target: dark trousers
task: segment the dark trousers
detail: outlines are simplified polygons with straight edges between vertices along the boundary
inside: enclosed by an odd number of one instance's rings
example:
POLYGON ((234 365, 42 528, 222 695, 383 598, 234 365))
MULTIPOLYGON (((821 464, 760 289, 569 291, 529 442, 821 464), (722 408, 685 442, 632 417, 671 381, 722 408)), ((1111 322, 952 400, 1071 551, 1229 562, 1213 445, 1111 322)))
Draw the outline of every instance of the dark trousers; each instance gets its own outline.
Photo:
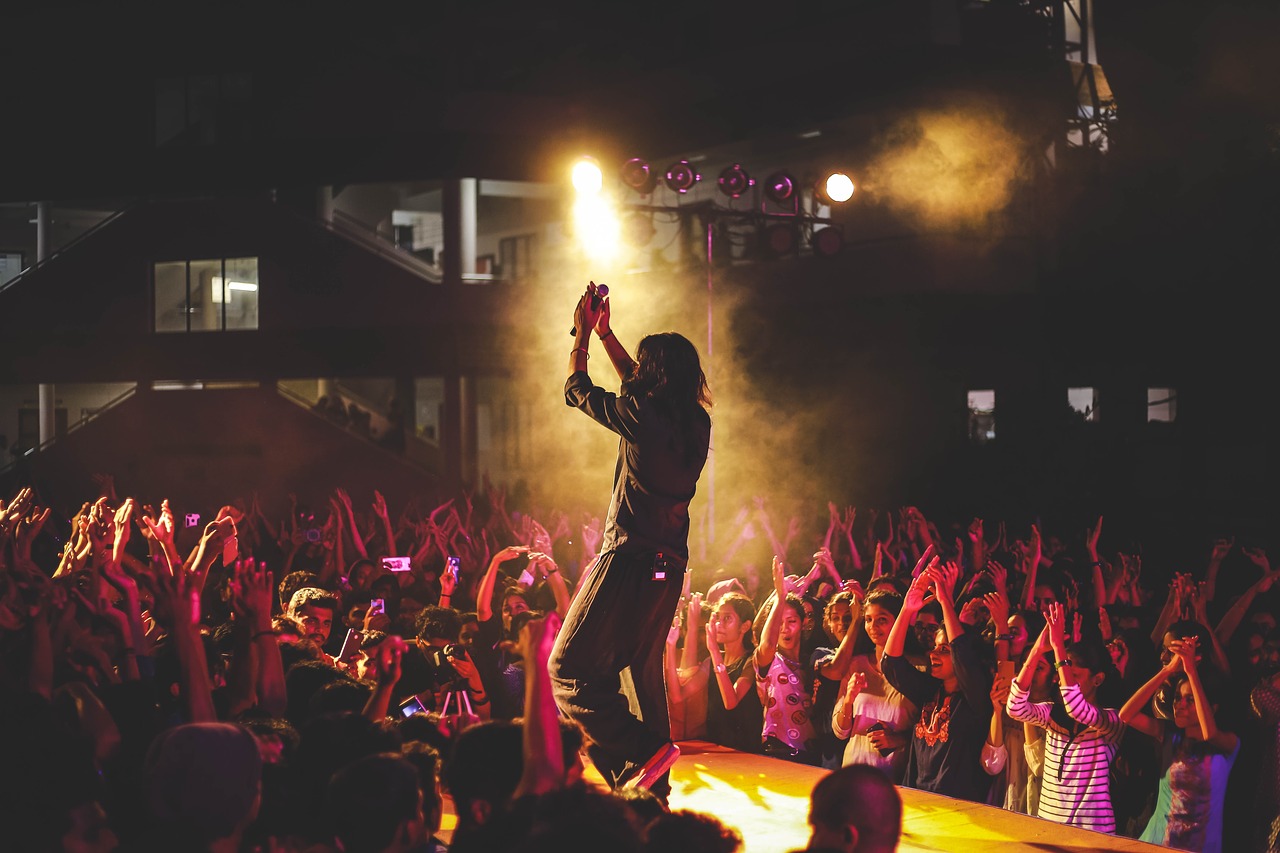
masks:
MULTIPOLYGON (((683 585, 684 568, 673 560, 664 580, 654 580, 654 554, 611 552, 604 554, 569 609, 551 655, 550 670, 557 706, 570 718, 581 725, 589 741, 588 754, 603 778, 612 786, 671 740, 663 662, 666 636, 672 624, 683 585), (620 674, 629 667, 640 719, 631 712, 628 699, 621 691, 620 674)), ((665 777, 653 790, 658 794, 669 790, 665 777)))

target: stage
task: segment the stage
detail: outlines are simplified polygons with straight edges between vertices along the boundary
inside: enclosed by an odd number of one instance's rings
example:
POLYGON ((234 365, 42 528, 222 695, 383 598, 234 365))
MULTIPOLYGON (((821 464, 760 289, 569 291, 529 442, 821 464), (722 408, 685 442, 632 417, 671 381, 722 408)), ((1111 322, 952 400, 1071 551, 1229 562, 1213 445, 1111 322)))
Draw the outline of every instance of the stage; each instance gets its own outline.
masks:
MULTIPOLYGON (((703 741, 681 742, 682 756, 673 769, 670 807, 711 813, 743 835, 745 853, 782 853, 805 848, 809 837, 807 821, 809 792, 826 771, 762 756, 745 754, 703 741)), ((1168 849, 1138 841, 1070 827, 999 809, 906 788, 899 788, 904 804, 904 828, 898 851, 995 851, 999 853, 1088 851, 1148 853, 1168 849)), ((448 831, 455 825, 452 814, 446 814, 445 826, 448 831)), ((589 769, 588 778, 602 785, 600 777, 589 769)))

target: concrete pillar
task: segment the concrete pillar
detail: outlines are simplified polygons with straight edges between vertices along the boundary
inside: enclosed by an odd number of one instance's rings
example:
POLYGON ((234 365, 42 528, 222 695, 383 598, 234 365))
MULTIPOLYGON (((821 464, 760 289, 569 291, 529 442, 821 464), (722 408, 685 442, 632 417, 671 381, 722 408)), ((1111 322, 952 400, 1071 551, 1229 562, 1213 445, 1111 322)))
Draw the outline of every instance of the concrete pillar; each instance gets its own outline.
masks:
POLYGON ((40 384, 38 391, 38 409, 39 441, 42 446, 55 437, 55 390, 53 384, 40 384))
POLYGON ((474 275, 476 271, 477 242, 477 180, 473 178, 461 178, 460 183, 460 245, 461 275, 474 275))
MULTIPOLYGON (((55 437, 55 389, 53 384, 40 384, 38 390, 38 416, 39 441, 42 446, 55 437)), ((50 210, 47 202, 38 202, 36 206, 36 260, 38 264, 46 260, 49 254, 50 210)))

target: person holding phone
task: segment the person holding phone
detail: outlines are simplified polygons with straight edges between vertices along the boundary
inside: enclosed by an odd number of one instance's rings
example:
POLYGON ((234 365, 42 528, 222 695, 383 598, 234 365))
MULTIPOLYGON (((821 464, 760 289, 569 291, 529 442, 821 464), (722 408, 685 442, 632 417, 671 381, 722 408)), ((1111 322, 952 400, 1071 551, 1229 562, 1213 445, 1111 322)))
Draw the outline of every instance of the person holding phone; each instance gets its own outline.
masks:
POLYGON ((579 723, 592 743, 588 755, 612 787, 643 787, 663 798, 669 790, 668 771, 680 754, 671 739, 663 662, 664 643, 681 594, 688 558, 689 510, 710 446, 709 391, 696 346, 674 331, 650 335, 640 340, 634 361, 612 330, 609 299, 591 282, 574 311, 574 346, 569 355, 565 401, 620 437, 611 500, 598 559, 569 608, 552 653, 550 667, 558 706, 569 718, 579 723), (593 329, 622 381, 620 394, 613 394, 594 384, 588 373, 588 347, 593 329), (619 698, 622 670, 628 669, 643 722, 619 698))

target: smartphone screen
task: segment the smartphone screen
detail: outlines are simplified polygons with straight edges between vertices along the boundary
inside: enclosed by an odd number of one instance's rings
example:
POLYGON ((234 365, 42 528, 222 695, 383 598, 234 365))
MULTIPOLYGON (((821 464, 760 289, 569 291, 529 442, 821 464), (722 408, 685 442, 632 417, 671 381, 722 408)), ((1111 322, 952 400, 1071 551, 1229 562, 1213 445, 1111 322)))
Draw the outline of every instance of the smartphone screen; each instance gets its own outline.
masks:
POLYGON ((450 556, 447 561, 447 570, 455 581, 458 579, 460 563, 460 558, 456 556, 450 556))
POLYGON ((404 557, 386 557, 382 558, 381 563, 382 567, 387 570, 393 572, 406 572, 411 570, 410 562, 410 558, 406 556, 404 557))
POLYGON ((401 712, 404 717, 409 717, 418 712, 426 713, 427 710, 418 697, 415 695, 406 700, 400 707, 401 712))
POLYGON ((367 612, 371 614, 385 614, 385 604, 384 599, 379 598, 377 599, 372 599, 367 612))

